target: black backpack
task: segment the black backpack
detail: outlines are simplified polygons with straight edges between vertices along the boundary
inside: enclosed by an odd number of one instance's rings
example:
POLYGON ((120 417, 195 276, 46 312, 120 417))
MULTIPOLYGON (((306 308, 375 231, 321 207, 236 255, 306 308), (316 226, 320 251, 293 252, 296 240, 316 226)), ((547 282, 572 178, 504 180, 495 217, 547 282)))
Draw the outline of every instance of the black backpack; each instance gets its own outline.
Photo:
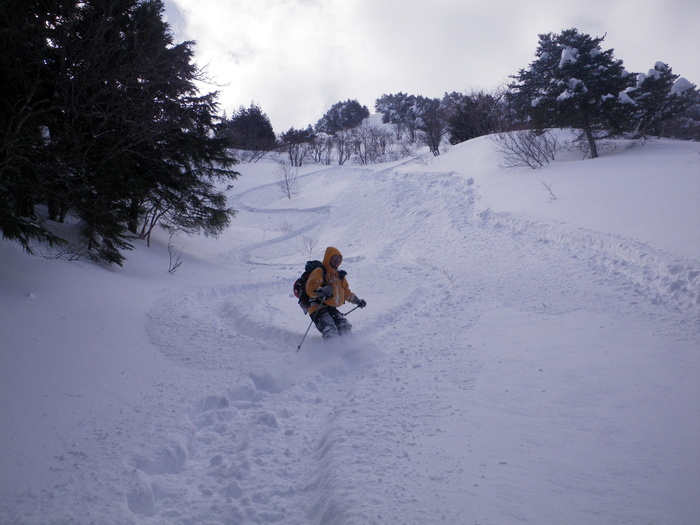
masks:
POLYGON ((326 286, 326 273, 327 271, 322 262, 317 260, 307 261, 305 266, 305 270, 299 278, 294 282, 293 289, 293 293, 298 299, 298 303, 306 315, 310 306, 311 299, 306 291, 306 283, 311 273, 317 268, 322 268, 323 274, 323 285, 326 286))

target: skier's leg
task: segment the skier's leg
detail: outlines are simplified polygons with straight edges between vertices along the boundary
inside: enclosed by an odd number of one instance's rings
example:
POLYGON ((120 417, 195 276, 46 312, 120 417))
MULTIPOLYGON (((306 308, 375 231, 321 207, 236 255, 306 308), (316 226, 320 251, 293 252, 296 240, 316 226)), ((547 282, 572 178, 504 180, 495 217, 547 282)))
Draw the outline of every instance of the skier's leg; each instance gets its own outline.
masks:
POLYGON ((336 309, 330 313, 331 314, 339 335, 346 335, 350 333, 352 326, 351 324, 341 312, 336 309))
POLYGON ((319 331, 321 332, 323 339, 326 339, 339 336, 339 332, 331 312, 335 308, 329 307, 324 307, 310 316, 319 331))

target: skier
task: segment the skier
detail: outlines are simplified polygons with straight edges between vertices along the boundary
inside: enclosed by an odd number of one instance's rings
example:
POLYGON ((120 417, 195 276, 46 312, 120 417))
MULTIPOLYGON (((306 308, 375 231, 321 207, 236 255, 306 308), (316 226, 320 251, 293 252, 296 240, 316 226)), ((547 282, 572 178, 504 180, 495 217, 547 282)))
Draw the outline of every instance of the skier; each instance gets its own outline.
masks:
POLYGON ((337 308, 347 301, 361 308, 366 307, 366 301, 360 299, 351 291, 345 278, 346 272, 338 269, 342 262, 343 258, 339 250, 333 247, 327 247, 323 261, 323 267, 316 268, 309 276, 306 286, 306 291, 312 300, 309 311, 312 320, 324 339, 335 337, 350 333, 352 326, 337 308))

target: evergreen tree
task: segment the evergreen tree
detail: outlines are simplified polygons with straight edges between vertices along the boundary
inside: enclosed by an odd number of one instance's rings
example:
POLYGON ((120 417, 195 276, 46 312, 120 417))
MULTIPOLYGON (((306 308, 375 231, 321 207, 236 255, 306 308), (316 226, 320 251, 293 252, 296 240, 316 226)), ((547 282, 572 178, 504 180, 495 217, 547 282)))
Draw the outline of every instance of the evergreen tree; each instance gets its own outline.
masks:
POLYGON ((675 138, 685 140, 691 140, 700 141, 700 93, 695 89, 691 97, 695 100, 690 107, 674 117, 664 122, 661 136, 675 138))
POLYGON ((55 42, 60 42, 65 36, 64 25, 75 17, 76 9, 73 1, 56 0, 50 4, 41 0, 0 0, 0 103, 0 229, 4 238, 19 242, 31 254, 30 239, 47 240, 53 243, 62 241, 44 228, 34 210, 35 205, 45 202, 47 180, 61 167, 47 154, 48 127, 49 115, 54 109, 52 101, 53 85, 51 70, 59 55, 55 42))
POLYGON ((257 160, 276 147, 276 136, 269 119, 257 103, 252 102, 249 108, 240 107, 229 119, 223 123, 222 130, 223 134, 230 142, 231 147, 251 152, 250 160, 257 160))
POLYGON ((635 84, 635 76, 624 70, 622 61, 614 58, 612 49, 604 50, 600 47, 603 37, 593 38, 586 34, 579 33, 577 29, 568 29, 559 34, 552 33, 539 35, 539 44, 535 54, 537 58, 528 69, 522 69, 514 76, 515 82, 510 85, 513 104, 521 114, 527 115, 535 126, 539 128, 551 126, 580 128, 588 140, 591 157, 598 157, 594 132, 603 129, 617 131, 621 129, 632 108, 623 93, 635 84))
POLYGON ((315 129, 317 133, 325 133, 332 135, 339 131, 353 128, 361 124, 363 120, 369 117, 370 113, 368 107, 361 105, 356 99, 335 103, 316 124, 315 129))
MULTIPOLYGON (((36 205, 46 204, 51 219, 62 220, 69 212, 82 221, 88 253, 109 263, 123 263, 122 250, 131 248, 130 239, 141 223, 144 235, 158 222, 170 227, 216 235, 234 214, 213 183, 236 178, 237 173, 230 169, 236 161, 226 153, 226 143, 213 132, 218 128, 216 93, 200 95, 194 82, 203 78, 193 62, 192 42, 173 45, 168 25, 162 20, 163 5, 160 0, 107 0, 99 2, 66 1, 62 3, 27 2, 23 26, 39 34, 24 70, 32 72, 33 85, 20 91, 8 113, 11 121, 22 122, 23 103, 37 116, 30 129, 35 151, 40 144, 42 154, 24 158, 24 164, 0 163, 0 181, 9 180, 20 171, 33 176, 33 184, 14 185, 15 201, 32 211, 36 205)), ((16 47, 21 34, 9 32, 3 34, 16 47)), ((13 230, 2 223, 3 234, 13 230)))
POLYGON ((382 114, 382 119, 383 123, 392 123, 395 127, 397 140, 401 140, 404 133, 408 133, 409 142, 414 143, 416 140, 416 134, 418 122, 417 100, 416 96, 400 92, 396 94, 385 94, 376 100, 375 105, 375 109, 382 114))
POLYGON ((662 62, 657 62, 654 67, 646 74, 638 74, 636 87, 627 93, 635 103, 634 132, 636 137, 640 137, 646 134, 662 135, 666 123, 687 110, 698 101, 698 93, 695 85, 673 73, 671 67, 662 62))

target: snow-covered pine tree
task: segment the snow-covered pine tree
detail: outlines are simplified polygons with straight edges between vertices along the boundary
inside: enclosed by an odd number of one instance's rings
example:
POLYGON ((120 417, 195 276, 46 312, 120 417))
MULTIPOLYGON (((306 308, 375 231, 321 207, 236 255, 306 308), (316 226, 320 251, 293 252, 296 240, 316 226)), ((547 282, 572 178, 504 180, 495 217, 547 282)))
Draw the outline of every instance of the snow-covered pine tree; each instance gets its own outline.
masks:
POLYGON ((375 109, 382 114, 382 119, 383 123, 392 123, 395 127, 397 140, 401 140, 404 133, 407 133, 409 142, 413 143, 416 141, 417 123, 417 97, 400 92, 396 94, 385 94, 376 100, 375 105, 375 109))
POLYGON ((581 129, 587 138, 592 159, 598 156, 594 132, 602 129, 618 131, 622 127, 625 117, 633 108, 631 100, 624 96, 624 92, 636 84, 636 76, 625 71, 622 60, 615 60, 612 48, 604 51, 600 45, 604 37, 593 38, 573 28, 557 33, 540 34, 535 60, 528 69, 521 69, 510 86, 512 102, 517 111, 528 117, 531 123, 538 128, 551 127, 572 127, 581 129))
POLYGON ((656 62, 653 69, 649 70, 648 74, 639 74, 637 78, 637 86, 629 91, 629 95, 635 102, 635 137, 639 138, 647 134, 663 135, 664 124, 689 108, 698 101, 698 93, 695 85, 673 73, 670 66, 662 62, 656 62))
POLYGON ((369 117, 370 113, 368 107, 361 105, 356 99, 339 102, 333 105, 317 123, 314 130, 318 133, 323 132, 332 135, 340 131, 350 129, 360 125, 365 118, 369 117))

